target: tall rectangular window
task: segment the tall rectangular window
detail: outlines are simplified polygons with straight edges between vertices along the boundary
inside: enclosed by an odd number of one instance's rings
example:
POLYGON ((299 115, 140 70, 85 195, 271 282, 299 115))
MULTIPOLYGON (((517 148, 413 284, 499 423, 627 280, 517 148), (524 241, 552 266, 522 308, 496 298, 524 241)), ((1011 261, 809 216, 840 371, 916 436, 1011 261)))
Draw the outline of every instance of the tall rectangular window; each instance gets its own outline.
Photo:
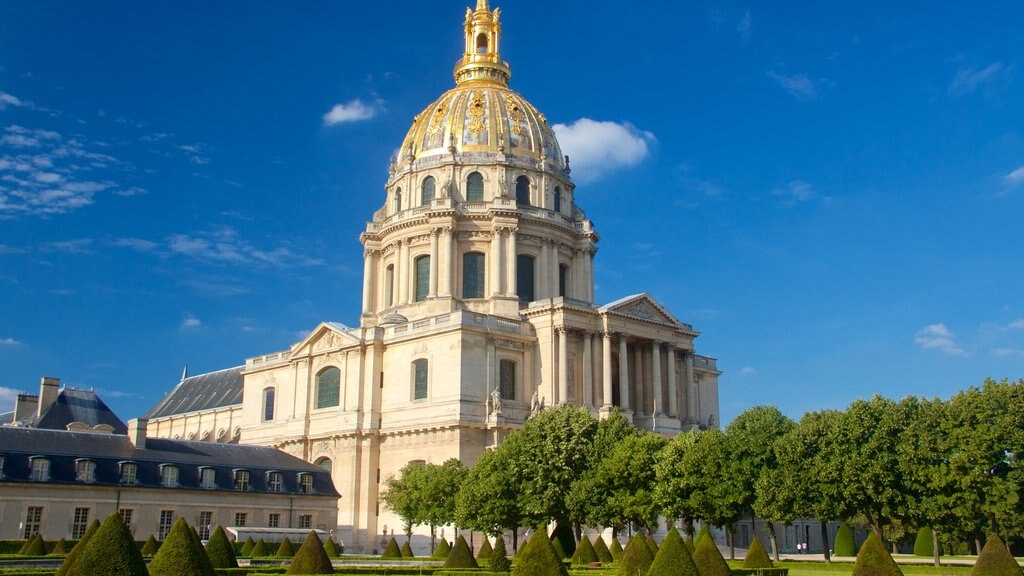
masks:
POLYGON ((90 508, 84 507, 76 507, 74 512, 71 535, 73 540, 80 540, 87 530, 89 518, 90 508))
POLYGON ((484 201, 484 183, 482 175, 478 172, 472 172, 467 178, 466 197, 466 201, 471 202, 480 201, 484 201))
POLYGON ((515 400, 516 376, 516 362, 509 360, 501 360, 499 364, 499 385, 501 398, 507 400, 515 400))
POLYGON ((263 421, 271 421, 274 419, 275 389, 274 387, 269 387, 264 389, 263 396, 263 421))
POLYGON ((134 518, 134 509, 119 509, 118 512, 122 520, 125 524, 131 530, 132 523, 134 518))
POLYGON ((534 299, 534 266, 535 260, 532 256, 526 255, 517 255, 516 261, 517 265, 517 293, 521 302, 532 302, 534 299))
POLYGON ((279 472, 270 472, 267 479, 268 489, 271 492, 283 492, 283 474, 279 472))
POLYGON ((299 489, 300 493, 305 494, 313 494, 313 476, 310 474, 299 474, 299 489))
POLYGON ((2 479, 4 474, 4 466, 5 460, 4 456, 0 455, 0 479, 2 479))
POLYGON ((216 472, 215 468, 205 467, 200 469, 200 487, 204 489, 212 489, 216 488, 215 477, 216 479, 216 472))
POLYGON ((425 301, 429 293, 430 271, 431 262, 430 261, 430 256, 421 256, 415 259, 415 302, 425 301))
POLYGON ((43 507, 39 506, 29 506, 26 511, 26 517, 23 528, 23 539, 28 539, 40 531, 41 519, 43 511, 43 507))
POLYGON ((312 514, 301 514, 299 517, 298 528, 302 528, 307 529, 312 527, 312 514))
POLYGON ((280 513, 270 513, 268 516, 268 520, 267 525, 272 528, 276 528, 280 526, 280 513))
POLYGON ((427 398, 428 394, 428 361, 425 359, 419 359, 413 362, 413 400, 422 400, 427 398))
POLYGON ((559 265, 559 276, 558 280, 559 284, 559 296, 564 297, 567 295, 566 287, 567 281, 567 277, 568 267, 564 265, 559 265))
POLYGON ((394 298, 394 264, 389 264, 385 270, 385 306, 390 308, 393 304, 394 298))
POLYGON ((173 525, 174 519, 174 510, 161 510, 160 513, 158 531, 158 539, 162 541, 166 538, 173 525))
POLYGON ((178 470, 177 466, 171 465, 164 465, 160 467, 161 479, 161 484, 166 487, 178 487, 178 470))
POLYGON ((241 491, 246 491, 250 489, 250 476, 248 471, 244 470, 235 470, 235 489, 241 491))
POLYGON ((137 482, 137 465, 134 463, 126 462, 120 464, 120 482, 124 485, 135 485, 137 482))
POLYGON ((234 526, 243 527, 247 525, 247 513, 243 512, 239 512, 235 514, 235 519, 234 526))
POLYGON ((209 540, 211 531, 212 519, 212 511, 201 511, 199 515, 197 526, 197 532, 201 540, 209 540))
POLYGON ((95 482, 95 461, 84 459, 76 460, 76 478, 79 482, 90 483, 95 482))
POLYGON ((484 254, 477 252, 470 252, 463 255, 463 299, 478 298, 483 298, 485 287, 485 258, 484 254))
POLYGON ((316 409, 324 408, 335 407, 339 406, 340 392, 340 370, 335 367, 327 367, 316 376, 316 409))
POLYGON ((37 457, 31 459, 31 466, 30 479, 35 481, 44 482, 49 481, 50 467, 50 462, 47 458, 37 457))

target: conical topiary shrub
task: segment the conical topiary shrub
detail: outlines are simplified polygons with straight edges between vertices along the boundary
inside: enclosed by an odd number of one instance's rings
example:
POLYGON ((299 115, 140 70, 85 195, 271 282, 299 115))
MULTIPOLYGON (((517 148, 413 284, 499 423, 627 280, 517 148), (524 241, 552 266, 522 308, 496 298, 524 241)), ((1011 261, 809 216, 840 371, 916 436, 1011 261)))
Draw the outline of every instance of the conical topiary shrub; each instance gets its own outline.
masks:
POLYGON ((1009 552, 1000 537, 992 533, 988 538, 971 571, 969 576, 1021 576, 1021 568, 1009 552))
POLYGON ((154 556, 159 549, 160 543, 156 540, 155 536, 151 534, 145 542, 141 550, 141 554, 145 557, 150 557, 154 556))
POLYGON ((669 531, 652 563, 646 576, 701 576, 682 538, 674 526, 669 531))
POLYGON ((440 542, 435 549, 432 558, 436 560, 442 560, 446 559, 450 551, 450 547, 448 543, 445 539, 441 539, 440 542))
POLYGON ((599 561, 605 564, 609 564, 613 562, 613 558, 609 549, 602 536, 599 533, 596 537, 592 546, 599 561))
POLYGON ((652 554, 652 558, 657 555, 658 549, 658 545, 654 539, 652 535, 648 534, 645 540, 652 554))
POLYGON ((628 542, 621 558, 617 563, 618 567, 616 574, 619 576, 645 576, 654 558, 644 535, 637 534, 628 542))
POLYGON ((174 524, 150 563, 149 568, 150 576, 214 576, 215 572, 206 553, 192 529, 183 518, 179 518, 174 524))
POLYGON ((699 542, 705 538, 710 537, 710 531, 708 525, 703 525, 697 533, 693 540, 693 542, 695 549, 699 542))
POLYGON ((933 533, 930 527, 923 527, 918 530, 915 540, 913 550, 915 556, 930 557, 934 557, 933 533))
POLYGON ((320 539, 313 530, 308 536, 295 554, 286 574, 334 574, 332 563, 320 539))
POLYGON ((477 554, 477 559, 486 559, 490 558, 493 553, 493 549, 488 538, 484 536, 483 541, 477 554))
POLYGON ((555 552, 557 557, 561 560, 563 560, 567 557, 566 552, 562 545, 561 541, 552 534, 551 541, 552 547, 555 552))
POLYGON ((21 555, 32 556, 42 556, 46 555, 46 546, 44 541, 39 533, 35 533, 28 541, 27 544, 22 547, 21 555))
POLYGON ((572 565, 579 566, 588 566, 592 563, 598 562, 598 558, 593 546, 588 538, 583 536, 577 546, 576 551, 572 558, 572 565))
POLYGON ((239 553, 241 557, 246 557, 250 556, 255 543, 250 535, 243 545, 239 553))
POLYGON ((393 536, 387 543, 381 555, 381 558, 388 559, 398 559, 402 558, 401 550, 397 542, 393 536))
POLYGON ((459 535, 444 564, 444 568, 477 568, 479 567, 464 537, 459 535))
POLYGON ((64 538, 61 538, 54 544, 53 549, 49 551, 51 555, 65 555, 67 552, 67 544, 64 538))
POLYGON ((253 547, 250 552, 250 556, 253 558, 259 558, 268 557, 272 555, 270 549, 261 537, 256 543, 253 547))
POLYGON ((696 565, 701 576, 731 576, 731 571, 729 567, 710 534, 709 534, 695 543, 695 551, 693 555, 693 560, 696 565))
POLYGON ((295 552, 292 544, 288 537, 285 537, 281 542, 278 547, 274 555, 277 558, 290 558, 294 557, 295 552))
POLYGON ((118 512, 112 512, 88 540, 68 572, 76 576, 148 576, 144 559, 136 546, 131 534, 118 512))
POLYGON ((834 542, 834 555, 841 556, 853 557, 857 555, 857 549, 853 532, 849 525, 844 520, 839 527, 834 542))
POLYGON ((504 537, 500 535, 496 539, 492 553, 489 559, 489 565, 488 570, 493 573, 508 573, 511 569, 511 564, 508 558, 504 537))
POLYGON ((214 568, 238 568, 234 547, 226 535, 222 527, 218 525, 212 534, 206 546, 206 551, 211 563, 214 568))
MULTIPOLYGON (((551 539, 559 542, 561 551, 563 555, 562 558, 571 558, 575 553, 577 543, 576 542, 575 535, 570 525, 557 524, 551 535, 551 539)), ((556 545, 556 550, 560 549, 556 545)))
POLYGON ((684 543, 691 555, 695 552, 695 546, 694 541, 691 537, 687 537, 684 539, 684 543))
POLYGON ((610 547, 610 552, 613 558, 613 561, 616 562, 620 561, 623 553, 623 549, 620 542, 617 537, 612 539, 612 543, 610 547))
POLYGON ((23 541, 16 555, 23 555, 32 541, 34 536, 23 541))
POLYGON ((767 552, 761 543, 759 538, 754 537, 742 565, 743 569, 755 569, 774 568, 773 564, 767 552))
POLYGON ((339 556, 337 547, 334 542, 330 537, 323 545, 326 553, 330 557, 335 557, 339 556))
POLYGON ((525 546, 521 548, 512 567, 512 576, 569 576, 561 559, 557 558, 557 554, 544 529, 538 529, 531 537, 525 546))
POLYGON ((403 544, 401 548, 401 556, 404 558, 414 558, 414 554, 412 550, 408 539, 403 544))
POLYGON ((67 576, 70 572, 72 567, 92 536, 97 532, 101 525, 96 518, 90 524, 83 536, 64 559, 54 576, 67 576))
POLYGON ((858 553, 852 574, 852 576, 902 576, 902 572, 889 553, 878 536, 874 531, 870 531, 867 539, 862 545, 858 553))

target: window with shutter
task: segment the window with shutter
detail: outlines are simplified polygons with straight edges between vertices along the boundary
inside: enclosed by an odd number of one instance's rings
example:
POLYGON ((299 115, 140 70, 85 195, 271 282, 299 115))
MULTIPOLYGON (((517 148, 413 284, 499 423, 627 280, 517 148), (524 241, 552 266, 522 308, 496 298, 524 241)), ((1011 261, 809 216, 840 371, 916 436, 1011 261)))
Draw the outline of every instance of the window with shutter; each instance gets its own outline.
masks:
POLYGON ((466 200, 471 202, 474 201, 484 201, 483 178, 479 172, 472 172, 467 178, 466 200))
POLYGON ((428 177, 422 182, 421 191, 421 199, 420 204, 424 206, 429 206, 435 197, 435 179, 432 177, 428 177))
POLYGON ((426 399, 428 392, 428 361, 425 359, 418 359, 413 362, 413 400, 419 400, 426 399))
POLYGON ((509 360, 501 360, 499 364, 499 385, 501 398, 507 400, 515 400, 516 376, 516 362, 509 360))
POLYGON ((425 301, 427 297, 429 288, 430 266, 430 256, 421 256, 415 260, 415 302, 425 301))
POLYGON ((519 176, 516 181, 516 200, 518 205, 525 206, 530 206, 530 191, 529 180, 524 176, 519 176))
POLYGON ((535 260, 532 256, 526 255, 517 255, 517 292, 521 302, 530 302, 534 300, 534 266, 535 260))
POLYGON ((463 299, 484 298, 485 274, 485 258, 484 254, 476 252, 470 252, 463 255, 463 299))

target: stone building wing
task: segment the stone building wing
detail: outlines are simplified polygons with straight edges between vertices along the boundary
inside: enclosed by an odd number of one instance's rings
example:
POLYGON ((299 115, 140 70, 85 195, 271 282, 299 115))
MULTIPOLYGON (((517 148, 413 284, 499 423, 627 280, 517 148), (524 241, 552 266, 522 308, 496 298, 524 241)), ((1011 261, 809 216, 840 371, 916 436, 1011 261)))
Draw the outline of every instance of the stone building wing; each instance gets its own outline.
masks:
POLYGON ((144 418, 153 419, 179 414, 197 412, 241 404, 243 399, 243 382, 242 371, 244 367, 240 366, 209 373, 183 378, 180 383, 146 414, 144 418))

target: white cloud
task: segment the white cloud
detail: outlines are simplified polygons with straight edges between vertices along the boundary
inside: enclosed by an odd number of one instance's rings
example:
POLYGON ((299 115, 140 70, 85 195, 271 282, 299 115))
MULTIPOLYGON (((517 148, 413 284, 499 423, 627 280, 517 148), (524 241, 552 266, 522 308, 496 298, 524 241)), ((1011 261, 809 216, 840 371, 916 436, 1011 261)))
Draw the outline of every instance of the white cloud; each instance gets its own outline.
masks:
POLYGON ((962 356, 966 356, 967 352, 956 343, 954 335, 944 324, 940 323, 927 326, 919 330, 915 335, 914 341, 920 346, 925 349, 937 349, 949 355, 962 356))
POLYGON ((21 107, 27 104, 15 96, 0 90, 0 110, 4 109, 8 106, 21 107))
POLYGON ((787 75, 778 73, 774 71, 768 71, 767 75, 774 80, 788 93, 799 100, 811 100, 816 98, 819 94, 819 88, 817 83, 805 75, 801 74, 787 75))
POLYGON ((754 368, 749 366, 743 368, 738 372, 742 376, 752 375, 756 373, 758 371, 754 368))
POLYGON ((0 387, 0 412, 13 411, 17 395, 24 392, 15 389, 4 387, 0 387))
POLYGON ((360 121, 371 119, 376 115, 378 111, 377 107, 363 103, 359 98, 346 103, 340 103, 333 106, 332 109, 323 115, 323 124, 329 126, 342 123, 360 121))
POLYGON ((1004 182, 1009 185, 1015 185, 1024 182, 1024 166, 1020 166, 1003 177, 1004 182))
POLYGON ((191 313, 187 313, 180 325, 181 330, 199 329, 203 325, 201 321, 193 315, 191 313))
POLYGON ((985 67, 969 66, 961 67, 956 73, 947 91, 948 95, 955 98, 969 94, 981 87, 993 84, 1004 79, 1008 79, 1013 70, 1013 66, 1007 66, 1000 62, 995 62, 985 67))
POLYGON ((241 238, 233 228, 223 228, 214 232, 195 234, 176 234, 167 238, 168 249, 173 253, 211 262, 224 263, 250 263, 265 264, 277 267, 317 265, 324 263, 321 259, 309 257, 283 246, 267 250, 258 248, 241 238))
POLYGON ((20 248, 0 244, 0 255, 9 254, 21 254, 26 252, 26 249, 20 248))
POLYGON ((749 37, 752 23, 752 18, 750 9, 747 9, 742 18, 736 25, 736 29, 740 36, 745 39, 749 37))
POLYGON ((793 206, 800 203, 804 203, 820 197, 820 196, 810 183, 800 180, 795 180, 790 182, 783 188, 772 189, 771 194, 785 198, 785 204, 788 206, 793 206))
POLYGON ((12 338, 8 337, 0 339, 0 346, 20 346, 22 343, 12 338))
POLYGON ((587 118, 582 118, 570 124, 555 124, 553 128, 564 153, 570 157, 575 180, 582 182, 596 181, 609 172, 626 167, 634 166, 650 155, 650 146, 657 140, 652 132, 640 130, 628 122, 620 123, 609 121, 598 121, 587 118))
POLYGON ((998 357, 1020 357, 1024 358, 1024 349, 1002 348, 998 348, 994 350, 994 355, 998 357))
POLYGON ((76 239, 74 240, 49 242, 41 247, 44 252, 61 252, 71 254, 89 254, 93 253, 90 249, 93 241, 90 239, 76 239))
POLYGON ((119 238, 111 241, 111 245, 117 247, 121 247, 133 249, 142 252, 149 252, 154 251, 160 246, 155 242, 137 238, 119 238))
POLYGON ((1009 323, 1008 326, 1009 329, 1024 329, 1024 319, 1019 319, 1009 323))

